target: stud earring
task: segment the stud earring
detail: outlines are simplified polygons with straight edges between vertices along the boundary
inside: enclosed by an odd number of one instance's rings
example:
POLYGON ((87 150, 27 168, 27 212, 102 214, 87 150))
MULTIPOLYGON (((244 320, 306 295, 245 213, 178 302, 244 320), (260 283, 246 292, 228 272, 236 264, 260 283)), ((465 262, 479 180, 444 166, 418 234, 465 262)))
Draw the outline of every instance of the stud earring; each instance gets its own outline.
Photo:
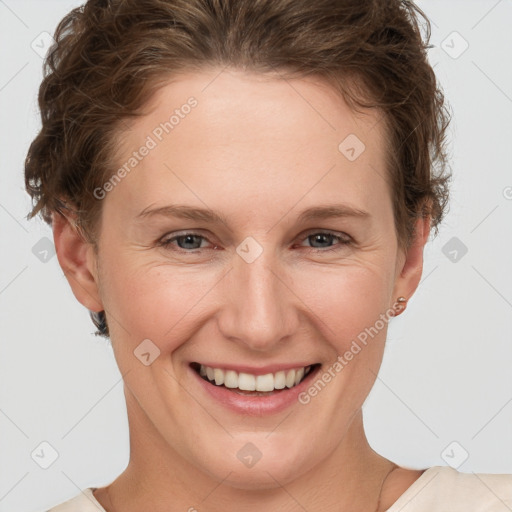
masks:
POLYGON ((397 316, 401 314, 405 309, 407 305, 407 300, 404 296, 400 296, 394 306, 395 312, 394 316, 397 316))

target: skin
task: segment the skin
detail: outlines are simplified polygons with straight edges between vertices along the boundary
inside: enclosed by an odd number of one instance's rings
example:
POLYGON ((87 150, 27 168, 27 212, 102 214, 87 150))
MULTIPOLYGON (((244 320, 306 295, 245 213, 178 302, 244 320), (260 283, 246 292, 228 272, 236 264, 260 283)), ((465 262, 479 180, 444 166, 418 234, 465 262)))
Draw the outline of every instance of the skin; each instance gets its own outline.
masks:
MULTIPOLYGON (((114 353, 123 377, 130 432, 130 463, 124 472, 107 488, 96 489, 95 496, 107 511, 173 510, 226 511, 236 502, 238 511, 282 510, 335 511, 375 510, 380 489, 393 464, 373 450, 365 437, 361 408, 374 383, 381 364, 387 329, 387 324, 307 406, 297 403, 277 414, 243 417, 212 400, 198 385, 188 366, 191 361, 210 361, 259 366, 300 362, 320 363, 327 369, 359 334, 393 306, 398 296, 411 297, 420 283, 424 250, 430 228, 428 219, 417 220, 415 241, 407 252, 399 250, 394 224, 390 190, 384 179, 384 137, 378 113, 371 111, 356 116, 330 86, 314 78, 288 80, 231 69, 207 69, 180 75, 151 98, 145 115, 133 121, 122 136, 115 164, 121 166, 155 128, 193 95, 199 104, 104 198, 98 253, 80 237, 70 221, 56 214, 52 228, 59 262, 78 301, 92 311, 106 310, 114 353), (181 204, 212 209, 226 217, 227 225, 163 217, 137 222, 135 218, 146 207, 181 204), (369 212, 369 220, 346 217, 297 222, 302 209, 340 202, 369 212), (365 151, 352 163, 337 149, 341 141, 352 132, 365 144, 365 151), (151 339, 161 354, 147 367, 132 353, 143 339, 151 339), (264 250, 256 260, 248 264, 235 250, 250 235, 264 250), (263 457, 249 469, 235 455, 249 441, 258 447, 263 457), (166 249, 157 242, 188 229, 205 238, 171 243, 166 249), (310 236, 327 230, 353 239, 352 245, 341 245, 339 240, 310 236)), ((401 467, 391 473, 382 490, 380 511, 387 509, 422 473, 401 467)))

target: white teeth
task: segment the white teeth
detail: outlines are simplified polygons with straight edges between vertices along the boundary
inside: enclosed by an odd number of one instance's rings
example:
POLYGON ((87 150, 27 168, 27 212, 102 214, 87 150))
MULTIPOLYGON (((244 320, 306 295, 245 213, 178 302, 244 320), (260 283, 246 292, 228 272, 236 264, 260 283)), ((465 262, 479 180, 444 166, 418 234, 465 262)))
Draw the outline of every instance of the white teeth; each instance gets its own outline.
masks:
POLYGON ((251 391, 255 391, 256 389, 256 380, 255 376, 250 374, 244 373, 240 373, 238 377, 238 388, 242 390, 251 391))
POLYGON ((231 388, 237 388, 238 386, 238 375, 235 371, 229 370, 228 369, 225 373, 224 384, 226 387, 231 388))
POLYGON ((297 371, 296 372, 295 376, 295 380, 294 384, 297 385, 301 380, 304 376, 304 372, 305 372, 304 368, 302 368, 297 371))
POLYGON ((277 389, 283 389, 286 385, 286 376, 284 371, 278 371, 274 376, 274 388, 277 389))
POLYGON ((271 373, 263 375, 258 375, 256 378, 256 390, 265 392, 273 391, 275 387, 274 379, 274 375, 271 373))
POLYGON ((245 391, 272 392, 275 389, 291 388, 300 383, 303 378, 311 371, 311 366, 294 369, 261 375, 256 375, 230 370, 223 370, 219 368, 212 368, 204 365, 200 365, 199 370, 199 374, 219 386, 223 385, 228 388, 234 389, 235 388, 245 391))
POLYGON ((214 369, 214 376, 216 385, 222 385, 224 382, 224 373, 222 370, 218 369, 214 369))
POLYGON ((294 386, 295 382, 295 370, 293 369, 291 370, 289 370, 286 375, 286 387, 290 388, 294 386))

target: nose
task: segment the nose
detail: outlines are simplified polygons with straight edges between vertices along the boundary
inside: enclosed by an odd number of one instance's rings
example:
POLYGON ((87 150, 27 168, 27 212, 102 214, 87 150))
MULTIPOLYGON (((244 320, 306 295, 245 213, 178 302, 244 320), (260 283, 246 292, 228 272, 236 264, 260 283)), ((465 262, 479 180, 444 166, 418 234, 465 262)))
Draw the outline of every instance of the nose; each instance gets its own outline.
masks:
POLYGON ((237 254, 234 255, 232 269, 222 282, 220 292, 223 297, 218 315, 218 325, 221 332, 225 337, 255 351, 271 351, 296 332, 299 322, 299 311, 290 278, 270 250, 265 250, 257 259, 249 263, 237 254))

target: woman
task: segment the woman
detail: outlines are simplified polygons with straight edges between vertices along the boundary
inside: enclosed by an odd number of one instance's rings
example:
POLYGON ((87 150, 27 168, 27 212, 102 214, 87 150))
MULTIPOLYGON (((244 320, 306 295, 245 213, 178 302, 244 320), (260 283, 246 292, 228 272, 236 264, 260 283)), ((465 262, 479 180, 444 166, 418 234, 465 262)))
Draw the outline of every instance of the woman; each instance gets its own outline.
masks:
POLYGON ((448 195, 444 143, 449 118, 417 25, 422 12, 410 2, 249 0, 130 0, 126 1, 92 1, 68 14, 58 27, 40 93, 43 128, 28 152, 25 184, 35 203, 31 216, 39 213, 52 225, 58 260, 78 301, 90 310, 99 334, 110 338, 124 381, 130 432, 130 461, 125 471, 106 487, 89 489, 51 511, 250 511, 257 510, 296 511, 501 510, 511 495, 512 475, 466 475, 446 466, 417 470, 399 466, 372 450, 365 436, 361 408, 374 383, 381 363, 389 320, 403 312, 421 279, 424 245, 445 214, 448 195), (489 487, 474 484, 484 476, 489 487))

